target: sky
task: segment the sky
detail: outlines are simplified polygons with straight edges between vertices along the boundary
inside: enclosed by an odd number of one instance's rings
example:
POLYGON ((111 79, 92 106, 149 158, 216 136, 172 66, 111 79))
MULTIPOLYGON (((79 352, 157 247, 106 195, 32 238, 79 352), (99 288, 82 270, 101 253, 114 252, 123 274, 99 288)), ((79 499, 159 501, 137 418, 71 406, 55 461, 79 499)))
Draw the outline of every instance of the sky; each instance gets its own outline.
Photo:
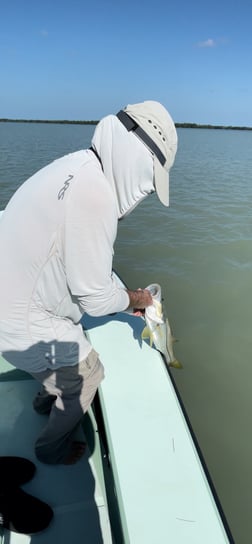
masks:
POLYGON ((106 115, 114 113, 126 105, 147 100, 159 100, 169 111, 176 123, 186 122, 241 126, 252 126, 252 0, 200 0, 133 0, 70 0, 2 0, 0 14, 0 118, 21 119, 44 119, 97 120, 106 115))

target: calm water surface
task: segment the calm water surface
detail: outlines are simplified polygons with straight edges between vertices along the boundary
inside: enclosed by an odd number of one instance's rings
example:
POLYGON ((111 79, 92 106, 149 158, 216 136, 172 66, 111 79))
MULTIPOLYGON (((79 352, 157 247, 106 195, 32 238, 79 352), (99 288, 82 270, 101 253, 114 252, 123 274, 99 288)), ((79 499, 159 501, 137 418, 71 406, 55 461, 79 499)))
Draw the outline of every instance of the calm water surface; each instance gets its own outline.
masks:
MULTIPOLYGON (((170 206, 168 210, 160 205, 155 195, 146 200, 128 217, 120 223, 118 237, 115 248, 115 267, 131 288, 144 287, 153 282, 161 283, 167 312, 175 336, 179 339, 174 351, 185 367, 181 371, 172 371, 214 482, 237 544, 252 544, 252 522, 251 515, 252 493, 252 448, 251 425, 252 403, 251 393, 252 375, 252 339, 251 335, 252 315, 251 293, 252 277, 252 132, 191 129, 178 129, 179 148, 175 165, 171 173, 170 194, 170 206)), ((89 146, 94 126, 0 123, 0 209, 4 207, 15 190, 27 177, 55 158, 69 152, 89 146)))

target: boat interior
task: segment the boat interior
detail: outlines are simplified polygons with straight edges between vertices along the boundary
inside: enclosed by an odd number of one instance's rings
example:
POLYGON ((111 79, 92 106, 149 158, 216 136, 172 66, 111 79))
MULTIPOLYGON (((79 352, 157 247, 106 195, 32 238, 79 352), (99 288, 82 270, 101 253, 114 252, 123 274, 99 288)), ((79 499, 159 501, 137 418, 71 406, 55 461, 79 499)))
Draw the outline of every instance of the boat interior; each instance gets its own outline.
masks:
POLYGON ((123 313, 101 318, 91 318, 87 316, 83 319, 83 329, 99 354, 105 368, 105 377, 100 386, 94 402, 88 413, 84 416, 82 429, 88 444, 88 449, 84 457, 74 465, 45 465, 37 460, 34 453, 34 443, 48 416, 39 415, 32 409, 32 400, 40 386, 27 374, 14 368, 2 356, 0 363, 0 455, 13 455, 22 456, 33 461, 37 469, 34 478, 23 486, 24 491, 48 503, 54 511, 54 517, 47 529, 32 536, 1 529, 0 544, 53 544, 58 543, 87 544, 161 544, 165 542, 201 544, 221 544, 233 541, 227 537, 227 529, 219 508, 218 501, 208 479, 171 375, 159 352, 142 340, 141 335, 144 325, 144 319, 123 313))

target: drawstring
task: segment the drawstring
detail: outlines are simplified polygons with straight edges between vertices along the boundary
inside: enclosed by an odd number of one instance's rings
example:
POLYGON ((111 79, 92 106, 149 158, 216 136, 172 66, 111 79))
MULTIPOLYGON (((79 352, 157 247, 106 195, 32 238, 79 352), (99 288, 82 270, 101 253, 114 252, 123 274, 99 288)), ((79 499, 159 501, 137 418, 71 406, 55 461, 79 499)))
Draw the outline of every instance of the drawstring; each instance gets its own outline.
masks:
POLYGON ((101 159, 96 150, 96 149, 91 146, 89 149, 90 150, 94 153, 96 157, 99 161, 101 165, 102 171, 103 169, 103 167, 101 159))

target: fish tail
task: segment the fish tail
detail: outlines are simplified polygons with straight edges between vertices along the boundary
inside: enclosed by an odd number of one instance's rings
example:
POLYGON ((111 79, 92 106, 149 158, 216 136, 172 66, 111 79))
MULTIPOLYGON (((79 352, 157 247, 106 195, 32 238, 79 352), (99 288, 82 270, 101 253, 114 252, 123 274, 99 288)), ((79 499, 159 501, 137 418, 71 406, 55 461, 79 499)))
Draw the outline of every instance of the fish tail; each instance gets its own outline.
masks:
POLYGON ((169 362, 169 366, 173 368, 180 369, 184 368, 183 367, 182 363, 176 359, 174 360, 169 362))

